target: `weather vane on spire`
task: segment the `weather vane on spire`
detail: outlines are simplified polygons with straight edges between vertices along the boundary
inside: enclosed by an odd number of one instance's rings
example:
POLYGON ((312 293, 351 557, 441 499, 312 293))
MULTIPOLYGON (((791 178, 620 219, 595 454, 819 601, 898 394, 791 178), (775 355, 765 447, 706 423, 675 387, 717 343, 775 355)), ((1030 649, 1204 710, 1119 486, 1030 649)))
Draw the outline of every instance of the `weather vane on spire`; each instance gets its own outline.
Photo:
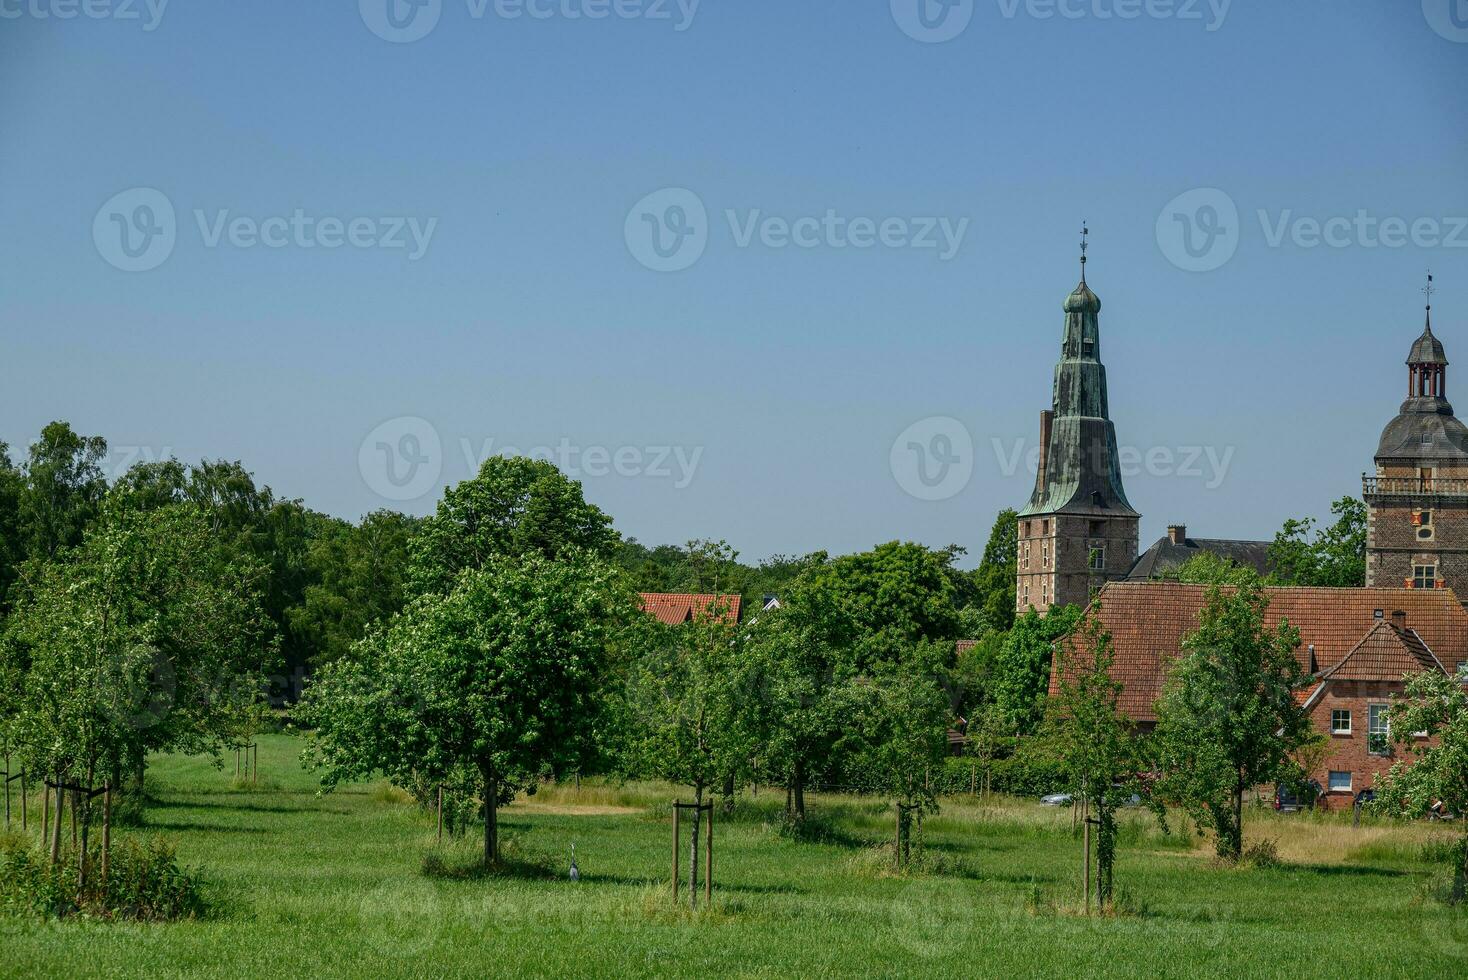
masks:
POLYGON ((1429 270, 1427 277, 1427 285, 1421 290, 1427 298, 1427 308, 1431 310, 1431 298, 1435 291, 1435 287, 1433 286, 1434 278, 1429 270))
POLYGON ((1085 282, 1085 268, 1087 261, 1088 241, 1089 230, 1088 229, 1088 222, 1083 220, 1082 240, 1080 248, 1081 252, 1081 272, 1082 282, 1085 282))

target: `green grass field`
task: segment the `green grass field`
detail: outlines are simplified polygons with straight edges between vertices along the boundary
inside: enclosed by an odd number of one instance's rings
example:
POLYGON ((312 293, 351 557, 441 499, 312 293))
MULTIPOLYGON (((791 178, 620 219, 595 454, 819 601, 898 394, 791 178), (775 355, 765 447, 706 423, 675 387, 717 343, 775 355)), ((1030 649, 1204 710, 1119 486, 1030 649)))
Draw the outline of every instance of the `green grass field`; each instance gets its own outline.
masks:
MULTIPOLYGON (((890 815, 871 801, 814 796, 811 815, 821 817, 816 841, 782 836, 774 817, 783 798, 767 791, 743 805, 744 816, 717 823, 715 908, 696 915, 672 910, 666 891, 671 842, 664 806, 674 790, 653 786, 550 788, 502 814, 509 854, 524 862, 521 872, 501 877, 430 877, 423 872, 424 856, 435 850, 433 819, 385 786, 354 786, 321 798, 297 762, 301 740, 276 735, 260 740, 261 786, 242 790, 204 759, 166 757, 150 766, 147 829, 174 841, 184 862, 205 869, 215 910, 205 921, 150 926, 0 920, 0 973, 9 976, 417 976, 698 974, 728 976, 801 975, 1298 976, 1340 971, 1355 975, 1414 977, 1468 975, 1468 917, 1424 898, 1440 869, 1422 860, 1430 827, 1352 827, 1336 818, 1257 816, 1248 828, 1249 839, 1275 838, 1286 866, 1272 870, 1217 869, 1194 840, 1163 837, 1148 814, 1128 813, 1119 854, 1118 881, 1133 911, 1115 918, 1086 920, 1062 909, 1077 897, 1078 852, 1069 812, 1011 800, 986 809, 955 799, 925 825, 930 871, 897 878, 877 846, 889 833, 890 815), (584 876, 578 884, 564 878, 572 841, 584 876)), ((448 863, 472 864, 477 840, 450 848, 448 863)))

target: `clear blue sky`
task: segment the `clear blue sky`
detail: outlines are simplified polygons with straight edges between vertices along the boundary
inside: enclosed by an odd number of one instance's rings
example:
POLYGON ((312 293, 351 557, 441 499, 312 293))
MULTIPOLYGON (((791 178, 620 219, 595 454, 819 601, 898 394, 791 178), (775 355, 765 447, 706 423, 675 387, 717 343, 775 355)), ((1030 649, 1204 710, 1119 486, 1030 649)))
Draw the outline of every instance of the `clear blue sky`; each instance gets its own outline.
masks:
MULTIPOLYGON (((1088 220, 1113 412, 1123 445, 1177 454, 1126 481, 1148 542, 1177 520, 1198 536, 1269 537, 1287 516, 1324 513, 1331 499, 1353 491, 1406 387, 1403 357, 1421 327, 1424 272, 1436 274, 1435 321, 1451 357, 1468 366, 1468 228, 1468 148, 1468 8, 1430 20, 1418 1, 1234 2, 1220 21, 1216 4, 1163 3, 1126 20, 1127 0, 1065 0, 1074 17, 1042 16, 1054 4, 974 0, 967 29, 942 44, 906 35, 887 0, 703 0, 691 20, 670 0, 667 19, 594 14, 598 0, 556 0, 549 18, 504 17, 472 0, 443 0, 436 26, 414 43, 390 43, 371 31, 372 1, 169 2, 156 24, 144 0, 67 20, 68 0, 0 0, 0 434, 15 454, 55 417, 142 453, 239 458, 278 492, 347 518, 384 505, 425 513, 442 485, 469 475, 463 445, 627 448, 625 470, 653 469, 663 445, 698 460, 686 487, 671 456, 661 474, 583 476, 588 496, 646 543, 725 537, 749 559, 825 548, 842 553, 896 538, 981 549, 995 511, 1028 499, 1029 473, 1006 474, 1001 455, 1033 445, 1062 331, 1061 301, 1075 283, 1079 223, 1088 220), (798 247, 739 241, 753 210, 763 216, 967 220, 959 249, 798 247), (437 221, 422 256, 408 249, 208 243, 219 219, 289 217, 437 221), (905 492, 889 461, 900 432, 928 417, 955 417, 974 441, 971 480, 931 501, 905 492), (442 445, 434 488, 404 503, 385 499, 358 457, 374 427, 401 416, 427 419, 442 445), (644 195, 685 187, 707 208, 707 251, 684 271, 651 272, 628 245, 644 195), (1237 208, 1235 255, 1210 272, 1184 271, 1158 240, 1170 200, 1197 188, 1218 188, 1237 208), (132 187, 157 189, 176 210, 176 242, 156 269, 121 272, 96 243, 113 221, 103 203, 132 187), (1296 220, 1357 217, 1441 223, 1398 248, 1354 227, 1314 247, 1296 220), (1179 474, 1194 445, 1229 461, 1219 483, 1206 459, 1179 474)), ((1468 413, 1468 373, 1449 374, 1449 392, 1468 413)))

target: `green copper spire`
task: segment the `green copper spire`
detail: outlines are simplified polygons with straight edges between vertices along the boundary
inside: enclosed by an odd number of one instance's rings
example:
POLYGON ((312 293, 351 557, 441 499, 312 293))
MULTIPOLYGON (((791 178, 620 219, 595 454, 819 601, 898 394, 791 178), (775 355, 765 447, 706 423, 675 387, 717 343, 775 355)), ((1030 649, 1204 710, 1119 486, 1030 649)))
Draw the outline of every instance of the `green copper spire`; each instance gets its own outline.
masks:
POLYGON ((1099 315, 1102 303, 1085 281, 1088 228, 1083 230, 1080 283, 1064 302, 1065 324, 1061 355, 1055 371, 1049 444, 1041 446, 1041 463, 1034 494, 1022 515, 1064 512, 1117 516, 1136 516, 1125 494, 1121 478, 1115 428, 1110 419, 1106 373, 1100 358, 1099 315))

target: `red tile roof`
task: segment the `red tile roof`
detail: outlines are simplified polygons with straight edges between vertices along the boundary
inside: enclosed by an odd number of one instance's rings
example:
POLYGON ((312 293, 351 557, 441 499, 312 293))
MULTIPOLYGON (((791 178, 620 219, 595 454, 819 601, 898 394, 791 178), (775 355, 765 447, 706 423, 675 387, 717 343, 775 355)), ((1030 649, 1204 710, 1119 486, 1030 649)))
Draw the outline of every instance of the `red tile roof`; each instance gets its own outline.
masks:
MULTIPOLYGON (((1409 631, 1415 631, 1441 662, 1454 663, 1468 658, 1468 613, 1451 590, 1345 589, 1283 587, 1266 590, 1271 602, 1265 616, 1271 627, 1284 619, 1299 630, 1302 639, 1296 654, 1305 670, 1311 670, 1309 647, 1315 645, 1315 669, 1325 672, 1345 659, 1371 630, 1400 610, 1406 612, 1409 631)), ((1101 620, 1112 637, 1115 655, 1113 676, 1124 685, 1119 706, 1136 720, 1155 720, 1153 705, 1161 692, 1167 668, 1180 651, 1183 638, 1196 629, 1207 586, 1167 582, 1121 582, 1108 584, 1098 596, 1101 620)), ((1052 673, 1051 695, 1057 694, 1058 677, 1052 673)))
POLYGON ((1446 671, 1420 637, 1412 630, 1400 631, 1388 622, 1382 622, 1375 626, 1347 655, 1321 675, 1323 680, 1338 681, 1400 682, 1405 675, 1428 670, 1446 671))
POLYGON ((729 623, 739 622, 742 597, 738 594, 720 595, 640 593, 643 610, 665 624, 676 625, 690 621, 698 615, 707 615, 712 606, 729 623))

